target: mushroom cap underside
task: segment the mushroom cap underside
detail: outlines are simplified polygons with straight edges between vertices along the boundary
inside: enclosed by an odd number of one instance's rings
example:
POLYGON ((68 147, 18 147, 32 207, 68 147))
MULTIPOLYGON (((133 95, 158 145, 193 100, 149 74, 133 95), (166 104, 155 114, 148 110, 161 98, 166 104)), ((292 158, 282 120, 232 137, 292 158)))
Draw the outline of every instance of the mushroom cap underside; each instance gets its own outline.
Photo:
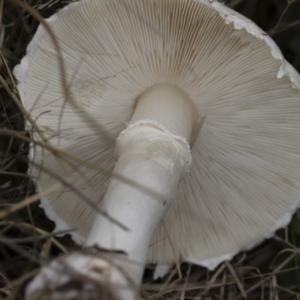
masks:
MULTIPOLYGON (((72 182, 42 199, 42 205, 51 219, 55 220, 58 229, 77 228, 72 237, 78 242, 83 242, 90 228, 96 212, 88 202, 100 204, 115 162, 114 153, 115 141, 133 114, 136 99, 143 91, 157 83, 166 83, 179 87, 188 95, 205 121, 192 149, 193 161, 191 171, 180 184, 176 198, 164 219, 164 224, 157 228, 150 247, 149 262, 169 263, 179 258, 212 268, 222 260, 227 259, 242 249, 248 249, 286 224, 299 202, 300 180, 300 82, 299 75, 283 58, 275 43, 253 23, 219 3, 206 0, 87 0, 70 5, 47 20, 59 44, 65 71, 64 76, 71 96, 67 99, 63 84, 59 55, 49 35, 41 25, 28 48, 27 55, 15 70, 22 102, 51 145, 72 155, 64 157, 64 163, 43 147, 36 146, 31 152, 33 163, 30 173, 36 179, 41 190, 46 190, 58 182, 72 178, 72 182), (90 165, 74 159, 75 155, 88 161, 90 165)), ((35 139, 42 140, 36 132, 35 139)))

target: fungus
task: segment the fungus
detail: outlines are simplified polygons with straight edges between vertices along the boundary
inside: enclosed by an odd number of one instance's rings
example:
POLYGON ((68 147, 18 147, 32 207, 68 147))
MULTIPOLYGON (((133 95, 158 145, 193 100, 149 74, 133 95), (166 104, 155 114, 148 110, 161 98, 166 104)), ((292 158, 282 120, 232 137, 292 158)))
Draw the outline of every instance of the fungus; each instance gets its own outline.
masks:
MULTIPOLYGON (((56 224, 56 230, 76 228, 72 235, 76 242, 89 246, 96 245, 105 249, 124 251, 131 263, 124 263, 126 273, 136 285, 140 283, 145 263, 171 264, 177 259, 212 268, 240 251, 249 249, 273 234, 276 229, 286 225, 299 203, 300 179, 300 122, 299 75, 283 57, 275 43, 260 29, 250 21, 216 1, 197 0, 83 0, 67 6, 47 21, 60 45, 66 72, 66 79, 72 100, 66 99, 62 85, 58 56, 49 34, 41 25, 28 48, 28 53, 14 72, 19 83, 18 87, 24 106, 31 114, 51 145, 88 161, 92 164, 111 171, 119 177, 109 175, 79 163, 72 167, 74 189, 67 187, 40 200, 46 213, 56 224), (120 226, 83 201, 83 195, 124 226, 120 226), (129 179, 134 185, 120 180, 120 176, 129 179)), ((46 189, 67 175, 59 159, 37 146, 31 153, 34 165, 29 173, 37 177, 40 190, 46 189)))

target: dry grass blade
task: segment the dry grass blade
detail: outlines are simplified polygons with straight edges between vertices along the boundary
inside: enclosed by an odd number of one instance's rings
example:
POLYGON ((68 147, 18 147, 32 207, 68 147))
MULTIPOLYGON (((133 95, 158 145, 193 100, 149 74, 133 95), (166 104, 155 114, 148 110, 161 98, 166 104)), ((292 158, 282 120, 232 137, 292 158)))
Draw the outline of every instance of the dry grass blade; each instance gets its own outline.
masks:
POLYGON ((237 275, 235 271, 231 265, 227 260, 226 263, 225 261, 226 266, 230 272, 237 284, 237 285, 241 292, 244 298, 247 298, 247 295, 237 275))
MULTIPOLYGON (((111 140, 111 138, 95 119, 82 110, 78 105, 73 99, 66 79, 66 73, 65 66, 61 50, 59 43, 54 34, 51 28, 38 11, 36 10, 27 3, 19 0, 9 0, 13 3, 19 6, 28 12, 37 20, 41 23, 49 35, 55 48, 58 57, 60 73, 60 77, 62 88, 64 93, 65 99, 64 105, 61 111, 61 118, 63 113, 65 104, 70 103, 85 120, 93 124, 92 129, 97 132, 101 132, 106 135, 106 140, 111 140)), ((43 136, 42 135, 41 131, 37 130, 37 126, 34 123, 30 116, 26 116, 30 122, 33 127, 38 131, 39 135, 43 136)), ((47 139, 43 139, 45 143, 47 143, 47 139)), ((60 128, 60 122, 57 127, 60 128)))
POLYGON ((5 289, 9 289, 10 287, 15 288, 19 287, 20 286, 25 282, 26 282, 33 277, 38 273, 39 269, 35 269, 30 271, 22 275, 17 279, 13 281, 10 281, 6 287, 5 285, 5 289))
POLYGON ((0 3, 0 48, 2 47, 4 39, 5 31, 2 20, 3 10, 3 0, 1 0, 0 3))
MULTIPOLYGON (((284 253, 288 252, 292 252, 292 254, 276 267, 273 271, 273 273, 277 273, 283 269, 292 259, 294 259, 297 254, 296 252, 290 249, 285 249, 287 250, 284 250, 278 253, 274 259, 274 262, 278 257, 278 256, 284 253)), ((273 261, 271 264, 272 267, 273 263, 273 261)))
POLYGON ((280 25, 284 17, 292 4, 293 4, 298 0, 288 0, 287 3, 286 7, 285 8, 280 17, 275 26, 269 33, 270 36, 272 36, 276 33, 277 29, 280 25))
POLYGON ((53 193, 54 192, 59 190, 64 187, 64 185, 60 183, 57 183, 57 184, 46 190, 33 195, 26 198, 22 201, 0 212, 0 219, 4 219, 8 217, 11 214, 38 201, 41 197, 45 197, 53 193))
POLYGON ((165 233, 166 233, 166 236, 171 246, 171 248, 173 253, 174 259, 176 266, 179 277, 179 279, 182 279, 182 275, 180 267, 180 263, 179 259, 176 255, 175 252, 176 254, 174 247, 174 245, 170 237, 168 230, 165 225, 164 221, 162 220, 163 225, 165 233))
POLYGON ((241 4, 244 0, 232 0, 228 3, 228 7, 233 8, 234 9, 237 5, 241 4))
POLYGON ((278 285, 277 284, 277 289, 285 292, 291 295, 293 295, 297 297, 298 300, 300 297, 300 293, 298 293, 288 288, 278 285))
MULTIPOLYGON (((246 295, 251 293, 251 292, 256 290, 257 289, 262 286, 267 279, 263 279, 257 283, 253 285, 248 289, 245 292, 246 295)), ((243 298, 245 298, 243 294, 241 294, 239 295, 233 299, 231 300, 239 300, 243 298)))
POLYGON ((296 20, 298 21, 291 22, 285 25, 279 26, 278 25, 276 29, 275 27, 268 31, 267 33, 272 36, 276 35, 285 31, 289 29, 297 26, 300 25, 300 20, 296 20))
POLYGON ((53 244, 55 245, 65 254, 69 253, 69 252, 64 245, 63 245, 55 239, 55 238, 51 236, 55 234, 50 234, 50 233, 44 230, 30 224, 22 222, 21 223, 17 223, 12 221, 2 221, 4 222, 0 222, 0 227, 5 226, 7 225, 20 227, 26 229, 32 230, 37 232, 38 234, 43 235, 48 235, 53 244))
POLYGON ((77 156, 73 155, 66 151, 61 150, 50 145, 41 143, 41 142, 31 139, 21 133, 5 129, 1 130, 0 128, 0 134, 4 135, 13 136, 25 141, 44 148, 57 155, 59 154, 64 159, 68 158, 78 163, 86 166, 96 171, 108 174, 113 177, 144 192, 154 196, 155 198, 159 198, 161 195, 154 191, 146 187, 136 183, 136 182, 118 174, 104 168, 98 166, 92 163, 87 160, 77 156))
POLYGON ((205 293, 208 294, 210 290, 215 283, 216 280, 224 270, 226 266, 226 265, 224 262, 217 270, 208 282, 205 288, 205 293))
MULTIPOLYGON (((10 88, 2 76, 0 74, 0 82, 10 96, 13 100, 15 104, 22 113, 31 124, 32 126, 41 137, 44 141, 45 144, 49 144, 48 143, 42 132, 38 127, 30 115, 23 107, 16 95, 10 88)), ((64 161, 59 158, 59 156, 57 157, 61 164, 69 175, 69 176, 73 176, 72 172, 69 169, 64 162, 64 161)))

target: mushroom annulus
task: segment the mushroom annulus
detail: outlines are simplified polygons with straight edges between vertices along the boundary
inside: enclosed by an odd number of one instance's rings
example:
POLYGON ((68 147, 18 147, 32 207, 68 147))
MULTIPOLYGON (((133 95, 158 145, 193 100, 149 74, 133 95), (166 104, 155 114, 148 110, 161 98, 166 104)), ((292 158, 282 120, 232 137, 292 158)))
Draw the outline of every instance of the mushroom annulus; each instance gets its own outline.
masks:
MULTIPOLYGON (((300 180, 300 76, 285 59, 272 39, 249 20, 216 1, 202 0, 83 0, 71 4, 46 20, 60 45, 65 71, 65 77, 72 100, 67 100, 62 86, 59 58, 52 39, 42 25, 38 29, 21 63, 14 71, 23 104, 52 146, 91 162, 88 166, 65 157, 74 178, 72 184, 41 199, 41 205, 58 230, 73 228, 72 239, 81 244, 124 253, 115 255, 118 266, 136 287, 140 284, 146 262, 168 264, 178 259, 213 269, 222 261, 231 259, 238 251, 250 249, 288 223, 299 202, 300 180), (83 200, 82 195, 104 211, 105 216, 83 200), (112 171, 113 176, 95 169, 91 165, 112 171), (118 259, 125 253, 127 260, 118 259), (127 178, 130 182, 119 179, 127 178)), ((29 173, 35 177, 40 191, 46 190, 68 175, 60 159, 42 147, 32 146, 31 156, 33 163, 29 173)), ((120 291, 120 299, 134 299, 137 291, 120 291)), ((112 270, 112 282, 125 284, 118 271, 112 270)), ((29 293, 38 289, 40 281, 35 280, 29 289, 29 293)), ((85 269, 76 259, 69 259, 69 263, 85 269)), ((34 140, 41 140, 38 134, 33 133, 34 140)))

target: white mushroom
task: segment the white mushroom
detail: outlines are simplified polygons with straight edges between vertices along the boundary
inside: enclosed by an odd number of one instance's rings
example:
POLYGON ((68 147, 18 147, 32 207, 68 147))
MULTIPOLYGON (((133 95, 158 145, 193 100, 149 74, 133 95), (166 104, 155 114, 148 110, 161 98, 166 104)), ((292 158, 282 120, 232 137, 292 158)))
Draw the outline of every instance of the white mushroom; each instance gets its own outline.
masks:
MULTIPOLYGON (((50 218, 56 222, 56 229, 77 228, 72 237, 79 243, 115 250, 123 250, 134 263, 124 263, 126 271, 135 284, 140 284, 145 262, 169 264, 180 258, 212 269, 222 261, 229 259, 238 252, 250 248, 273 234, 275 230, 287 224, 299 203, 300 179, 300 77, 283 57, 275 43, 253 23, 216 1, 198 0, 83 0, 67 7, 47 20, 61 47, 66 71, 66 77, 73 101, 66 101, 62 87, 58 57, 51 38, 41 25, 29 46, 27 55, 15 70, 20 94, 25 108, 29 111, 52 145, 129 179, 134 185, 125 182, 79 163, 72 170, 75 178, 74 189, 67 187, 42 199, 42 206, 50 218), (82 194, 127 228, 126 230, 98 212, 81 198, 82 194)), ((39 189, 46 189, 67 176, 65 170, 52 154, 36 146, 33 162, 43 168, 32 167, 31 174, 38 177, 39 189)))

